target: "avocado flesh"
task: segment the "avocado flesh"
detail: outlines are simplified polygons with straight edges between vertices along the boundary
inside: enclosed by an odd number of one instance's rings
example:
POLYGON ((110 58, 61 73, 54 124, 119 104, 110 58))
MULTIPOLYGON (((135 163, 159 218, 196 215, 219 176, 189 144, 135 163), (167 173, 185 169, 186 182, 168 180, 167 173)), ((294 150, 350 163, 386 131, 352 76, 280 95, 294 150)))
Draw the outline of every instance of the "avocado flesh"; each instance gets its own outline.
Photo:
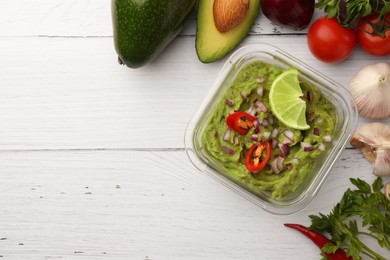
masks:
POLYGON ((138 68, 148 63, 156 57, 175 37, 184 25, 195 6, 197 0, 111 0, 114 45, 120 62, 131 68, 138 68))
POLYGON ((197 16, 196 50, 199 60, 206 64, 222 58, 236 47, 245 37, 249 32, 260 10, 260 0, 250 0, 249 10, 246 16, 239 24, 228 31, 222 33, 218 31, 215 25, 213 13, 213 8, 214 0, 200 0, 198 5, 197 16))

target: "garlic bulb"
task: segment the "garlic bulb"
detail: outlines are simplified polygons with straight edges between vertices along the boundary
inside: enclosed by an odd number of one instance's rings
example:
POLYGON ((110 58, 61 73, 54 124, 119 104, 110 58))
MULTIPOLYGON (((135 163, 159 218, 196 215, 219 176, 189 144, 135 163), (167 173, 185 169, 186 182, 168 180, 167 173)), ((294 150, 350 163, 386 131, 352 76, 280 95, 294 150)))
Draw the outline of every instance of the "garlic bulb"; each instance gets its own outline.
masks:
POLYGON ((369 118, 374 118, 376 119, 388 117, 390 116, 390 64, 384 63, 376 63, 378 64, 373 64, 362 67, 349 83, 349 91, 355 102, 359 113, 359 115, 369 118))
POLYGON ((387 200, 390 201, 390 182, 387 182, 384 186, 384 193, 387 200))
POLYGON ((373 173, 378 176, 386 176, 390 175, 390 126, 380 123, 368 123, 357 129, 352 138, 350 142, 352 146, 362 151, 363 154, 366 159, 373 164, 373 173))

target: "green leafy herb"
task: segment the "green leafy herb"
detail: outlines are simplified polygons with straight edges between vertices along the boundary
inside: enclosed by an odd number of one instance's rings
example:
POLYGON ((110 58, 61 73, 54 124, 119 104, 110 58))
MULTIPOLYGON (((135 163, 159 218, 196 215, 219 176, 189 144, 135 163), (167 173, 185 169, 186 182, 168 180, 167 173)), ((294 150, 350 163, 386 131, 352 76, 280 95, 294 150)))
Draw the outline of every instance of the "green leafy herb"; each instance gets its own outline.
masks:
POLYGON ((316 8, 324 10, 329 18, 336 17, 340 24, 346 27, 351 28, 355 27, 358 21, 362 18, 373 13, 379 13, 383 25, 385 14, 390 11, 390 1, 386 0, 318 0, 316 4, 316 8))
POLYGON ((345 192, 339 203, 337 203, 330 213, 326 215, 319 213, 319 215, 310 215, 311 223, 310 229, 321 233, 328 232, 335 244, 329 244, 322 249, 326 252, 333 252, 341 247, 346 248, 347 255, 351 256, 355 259, 361 259, 363 254, 368 256, 373 259, 383 260, 387 259, 380 255, 370 248, 358 238, 366 236, 376 240, 380 246, 386 248, 390 251, 390 202, 386 200, 385 195, 380 191, 383 187, 382 179, 378 177, 371 186, 366 182, 360 179, 350 179, 351 183, 358 189, 353 190, 349 189, 345 192))

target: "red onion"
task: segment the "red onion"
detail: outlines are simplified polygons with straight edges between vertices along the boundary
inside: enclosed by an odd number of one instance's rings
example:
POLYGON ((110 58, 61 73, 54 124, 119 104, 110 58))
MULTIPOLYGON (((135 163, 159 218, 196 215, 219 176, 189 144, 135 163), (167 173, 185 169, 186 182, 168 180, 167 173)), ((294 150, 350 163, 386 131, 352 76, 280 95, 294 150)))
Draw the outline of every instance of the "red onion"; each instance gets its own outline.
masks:
POLYGON ((256 80, 258 83, 263 83, 266 79, 263 77, 257 77, 256 80))
POLYGON ((281 143, 283 144, 278 144, 279 148, 284 156, 286 156, 288 154, 289 150, 289 146, 286 144, 285 144, 281 143))
POLYGON ((299 158, 295 158, 297 157, 294 158, 290 161, 294 164, 299 164, 299 158))
POLYGON ((301 30, 305 28, 310 24, 315 8, 315 0, 261 0, 261 9, 264 14, 268 19, 277 24, 294 30, 301 30))
POLYGON ((223 135, 223 140, 226 141, 226 142, 230 140, 231 133, 231 129, 230 128, 226 128, 228 129, 225 131, 224 137, 223 135))
POLYGON ((294 141, 294 134, 291 130, 287 129, 288 130, 284 130, 283 133, 286 137, 292 141, 294 141))
POLYGON ((271 142, 272 149, 275 149, 278 143, 277 139, 272 139, 272 144, 271 142))
POLYGON ((314 128, 313 130, 313 134, 317 136, 320 136, 320 132, 319 128, 314 128))
POLYGON ((245 100, 243 101, 248 101, 248 99, 247 94, 243 91, 240 92, 241 97, 245 100))
POLYGON ((284 157, 282 156, 277 156, 271 164, 271 168, 275 174, 278 174, 283 170, 284 166, 283 167, 284 157))
POLYGON ((232 155, 235 153, 234 150, 233 150, 228 147, 224 146, 220 147, 223 148, 221 149, 227 153, 227 154, 232 155))
POLYGON ((273 124, 274 122, 274 118, 272 114, 269 114, 269 115, 268 119, 270 124, 273 124))
POLYGON ((293 164, 291 163, 287 163, 286 166, 287 169, 291 170, 293 168, 293 164))
POLYGON ((233 141, 233 142, 237 147, 239 144, 239 140, 238 136, 234 136, 233 141))
POLYGON ((264 94, 264 89, 262 86, 257 89, 257 93, 261 98, 264 94))
POLYGON ((225 102, 228 106, 233 106, 234 104, 234 102, 232 100, 228 99, 226 99, 225 102))
POLYGON ((260 101, 259 101, 257 98, 254 102, 255 105, 259 108, 261 112, 265 112, 264 113, 268 111, 267 107, 260 101))
POLYGON ((310 103, 313 99, 313 97, 311 91, 307 91, 307 96, 306 94, 307 98, 307 101, 310 103))
POLYGON ((280 172, 279 168, 278 167, 278 162, 276 157, 272 162, 271 164, 271 168, 272 170, 275 174, 279 174, 280 172))
POLYGON ((251 141, 258 141, 259 140, 259 136, 256 134, 252 134, 250 138, 251 141))
POLYGON ((272 132, 266 131, 268 132, 264 132, 262 136, 262 140, 266 141, 269 140, 271 133, 272 132))
POLYGON ((264 118, 263 120, 262 118, 261 124, 264 126, 268 126, 268 120, 264 118))
POLYGON ((275 128, 272 130, 271 137, 275 139, 275 137, 276 139, 279 133, 279 130, 276 128, 275 128))
POLYGON ((330 135, 326 135, 323 137, 323 141, 327 143, 333 142, 332 141, 332 137, 330 135))
POLYGON ((325 145, 322 143, 321 142, 318 146, 318 150, 323 151, 325 151, 325 145))
MULTIPOLYGON (((261 127, 258 125, 256 125, 254 130, 254 134, 258 134, 261 130, 261 127)), ((257 122, 256 120, 255 122, 257 122)))
POLYGON ((302 148, 305 152, 309 151, 313 151, 314 150, 314 146, 310 144, 305 142, 301 142, 301 146, 302 148))

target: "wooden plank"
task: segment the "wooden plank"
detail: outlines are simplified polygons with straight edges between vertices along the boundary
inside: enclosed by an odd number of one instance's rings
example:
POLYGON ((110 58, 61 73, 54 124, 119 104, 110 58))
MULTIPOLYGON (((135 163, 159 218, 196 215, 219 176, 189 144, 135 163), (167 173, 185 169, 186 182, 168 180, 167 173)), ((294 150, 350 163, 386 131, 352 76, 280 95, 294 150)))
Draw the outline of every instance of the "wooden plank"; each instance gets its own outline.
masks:
MULTIPOLYGON (((0 36, 53 36, 60 37, 64 36, 69 37, 102 36, 112 36, 111 7, 111 1, 107 0, 97 0, 93 1, 85 0, 70 0, 66 1, 58 0, 38 0, 33 2, 26 0, 15 0, 12 1, 0 3, 0 36)), ((305 33, 306 31, 297 32, 274 25, 261 13, 260 13, 255 22, 250 33, 254 35, 265 34, 288 34, 305 33)), ((195 10, 183 29, 180 33, 182 35, 196 35, 196 12, 195 10)), ((323 13, 317 10, 313 20, 323 13)))
POLYGON ((190 163, 184 151, 74 151, 0 152, 1 185, 0 192, 0 255, 6 259, 102 259, 220 259, 314 259, 319 257, 319 250, 302 236, 283 227, 282 223, 289 222, 309 224, 308 214, 327 213, 340 198, 344 190, 351 186, 348 177, 357 177, 370 181, 374 180, 369 163, 361 159, 361 155, 353 149, 345 151, 319 193, 310 205, 300 213, 289 216, 277 216, 267 213, 224 186, 198 171, 190 163))
MULTIPOLYGON (((194 46, 194 37, 181 37, 174 41, 155 61, 141 69, 133 70, 118 65, 111 38, 25 38, 5 37, 0 42, 0 76, 1 80, 0 97, 0 149, 65 149, 116 148, 182 148, 185 128, 206 95, 227 57, 211 64, 202 64, 197 58, 194 46)), ((379 61, 384 59, 370 57, 357 50, 349 60, 337 65, 323 64, 312 57, 307 48, 304 36, 281 37, 277 36, 248 37, 241 45, 263 42, 276 45, 342 84, 346 85, 351 77, 362 65, 379 61)))

